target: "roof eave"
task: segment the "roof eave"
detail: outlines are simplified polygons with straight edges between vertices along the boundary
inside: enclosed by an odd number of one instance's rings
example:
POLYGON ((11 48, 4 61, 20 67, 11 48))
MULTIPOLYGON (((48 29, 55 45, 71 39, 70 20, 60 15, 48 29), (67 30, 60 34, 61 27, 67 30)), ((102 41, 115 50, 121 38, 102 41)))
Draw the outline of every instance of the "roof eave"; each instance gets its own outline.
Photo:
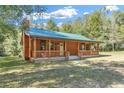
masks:
POLYGON ((27 34, 28 35, 32 37, 35 37, 42 38, 40 37, 45 38, 49 38, 56 39, 69 40, 75 40, 80 41, 84 41, 87 42, 85 41, 90 42, 100 42, 98 41, 94 41, 90 40, 92 41, 88 40, 84 40, 74 39, 68 39, 64 38, 52 37, 40 36, 33 35, 27 34))

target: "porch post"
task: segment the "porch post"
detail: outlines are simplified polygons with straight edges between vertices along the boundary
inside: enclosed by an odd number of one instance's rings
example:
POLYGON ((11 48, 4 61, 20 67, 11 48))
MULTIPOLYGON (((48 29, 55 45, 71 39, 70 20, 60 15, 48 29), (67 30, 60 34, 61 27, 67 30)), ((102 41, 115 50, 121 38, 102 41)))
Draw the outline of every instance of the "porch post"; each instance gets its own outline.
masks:
POLYGON ((65 45, 65 51, 67 51, 66 45, 66 41, 64 41, 65 45))
POLYGON ((36 44, 36 38, 34 38, 34 56, 36 59, 36 46, 37 42, 36 44))
POLYGON ((29 35, 29 60, 31 57, 31 37, 29 35))
POLYGON ((66 41, 65 39, 64 44, 64 53, 65 59, 68 59, 68 54, 67 48, 66 44, 67 46, 66 41))
POLYGON ((87 55, 87 47, 86 49, 87 45, 87 42, 84 42, 84 46, 85 46, 84 50, 83 55, 87 55))
POLYGON ((49 43, 49 47, 48 52, 50 58, 51 54, 50 52, 52 51, 50 51, 51 47, 50 43, 51 41, 49 38, 48 45, 49 43))
POLYGON ((78 56, 80 56, 79 51, 79 47, 80 47, 79 43, 80 45, 79 40, 78 42, 78 48, 77 46, 78 50, 78 56))
POLYGON ((67 54, 67 50, 66 41, 64 41, 64 49, 65 47, 64 52, 64 53, 65 58, 67 54))
POLYGON ((93 46, 93 43, 90 43, 90 55, 94 54, 93 53, 93 51, 91 47, 93 46))
POLYGON ((70 52, 69 50, 68 52, 68 50, 67 47, 68 49, 67 45, 69 41, 66 41, 65 39, 65 60, 69 60, 70 52))
POLYGON ((97 54, 99 54, 99 43, 97 43, 97 54))
POLYGON ((86 50, 86 42, 84 42, 84 50, 86 50))

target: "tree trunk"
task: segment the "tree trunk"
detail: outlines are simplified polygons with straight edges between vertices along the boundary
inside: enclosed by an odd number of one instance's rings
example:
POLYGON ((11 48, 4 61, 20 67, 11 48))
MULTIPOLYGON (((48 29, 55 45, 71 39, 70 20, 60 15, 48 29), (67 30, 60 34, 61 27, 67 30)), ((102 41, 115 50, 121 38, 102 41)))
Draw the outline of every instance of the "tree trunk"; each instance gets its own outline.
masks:
POLYGON ((113 41, 112 46, 112 50, 114 53, 115 49, 115 45, 113 41))

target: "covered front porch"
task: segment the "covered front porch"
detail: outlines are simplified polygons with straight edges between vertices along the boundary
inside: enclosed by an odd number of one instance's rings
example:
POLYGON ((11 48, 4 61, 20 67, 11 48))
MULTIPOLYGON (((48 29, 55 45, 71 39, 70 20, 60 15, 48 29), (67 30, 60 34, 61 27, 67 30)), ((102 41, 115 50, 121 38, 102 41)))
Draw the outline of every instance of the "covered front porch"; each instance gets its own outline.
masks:
POLYGON ((36 38, 38 37, 33 38, 29 37, 29 58, 54 58, 59 57, 63 58, 63 57, 68 59, 71 56, 76 56, 81 57, 98 55, 99 53, 99 43, 93 42, 80 41, 74 40, 76 41, 72 40, 62 40, 58 39, 44 38, 36 38))

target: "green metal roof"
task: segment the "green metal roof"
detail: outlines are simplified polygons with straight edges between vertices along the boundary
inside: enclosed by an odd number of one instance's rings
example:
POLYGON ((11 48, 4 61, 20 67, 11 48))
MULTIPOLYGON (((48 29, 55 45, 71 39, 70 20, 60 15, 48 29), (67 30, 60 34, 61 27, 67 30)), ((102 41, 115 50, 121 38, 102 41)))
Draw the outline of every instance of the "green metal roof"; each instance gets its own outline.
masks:
POLYGON ((26 32, 27 35, 38 37, 43 37, 54 38, 63 39, 74 40, 87 41, 96 42, 96 40, 88 38, 84 36, 75 34, 68 33, 53 31, 47 30, 35 28, 29 28, 26 32))

